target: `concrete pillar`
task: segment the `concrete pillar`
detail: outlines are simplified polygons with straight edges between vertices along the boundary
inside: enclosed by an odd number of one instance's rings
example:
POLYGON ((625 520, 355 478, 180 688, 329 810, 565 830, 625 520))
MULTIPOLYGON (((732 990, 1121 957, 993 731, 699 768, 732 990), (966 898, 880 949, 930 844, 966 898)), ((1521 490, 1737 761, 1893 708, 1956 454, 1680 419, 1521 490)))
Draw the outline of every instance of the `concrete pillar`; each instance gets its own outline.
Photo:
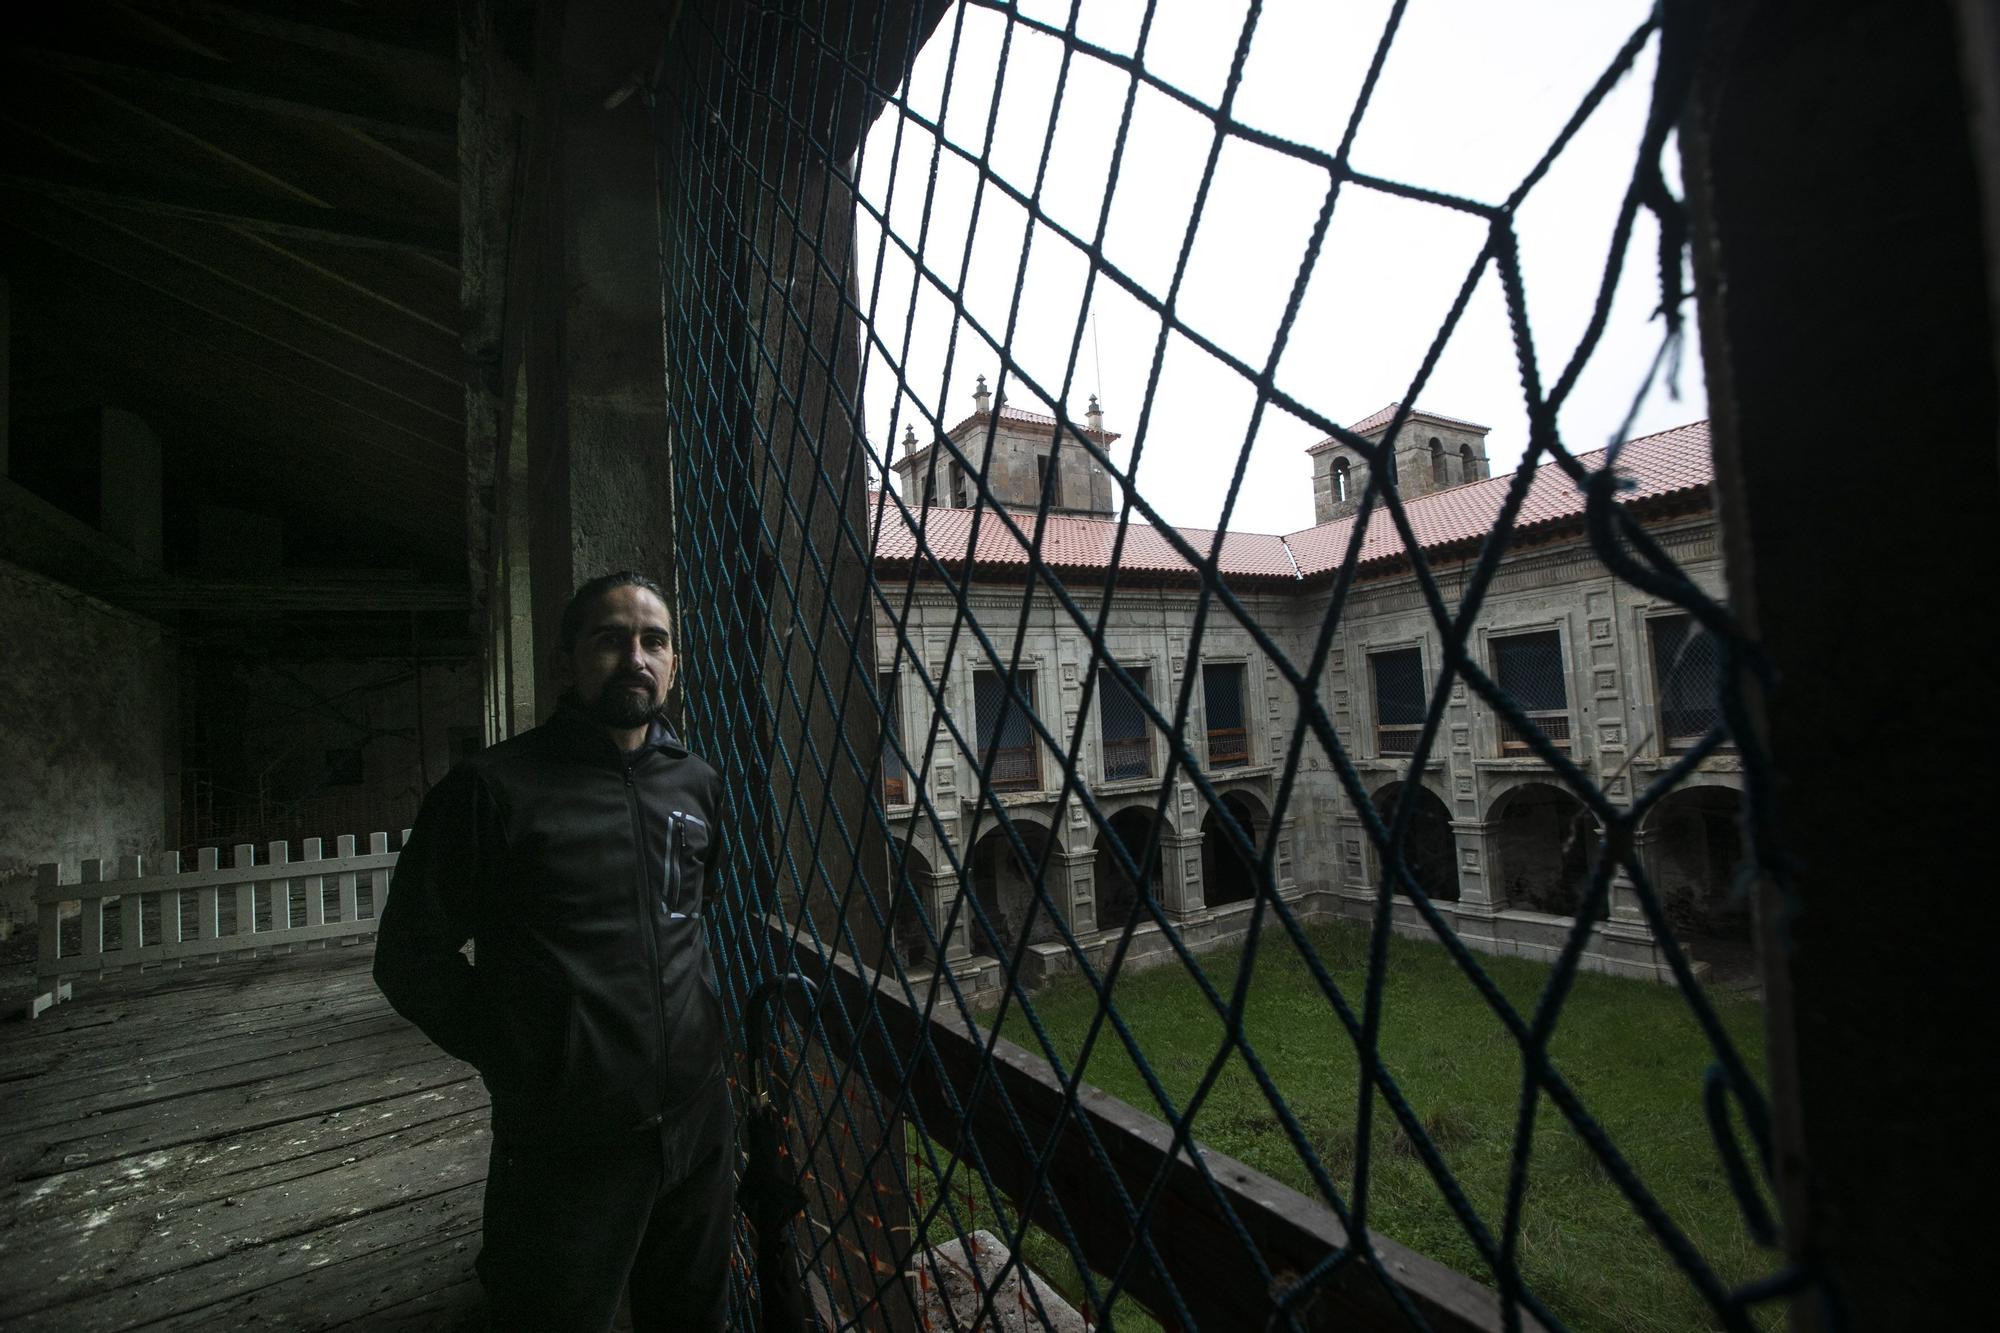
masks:
POLYGON ((957 900, 962 893, 969 892, 969 883, 948 872, 925 876, 922 886, 927 895, 926 909, 930 914, 931 928, 941 936, 943 961, 951 963, 970 957, 970 927, 971 913, 968 906, 960 906, 957 900), (947 927, 954 906, 958 908, 958 918, 947 927))
MULTIPOLYGON (((536 116, 540 150, 532 169, 529 244, 533 246, 532 338, 526 353, 526 409, 529 573, 533 588, 534 662, 545 661, 555 646, 561 608, 577 583, 613 569, 634 568, 672 587, 671 453, 667 443, 653 134, 643 100, 632 96, 606 107, 663 35, 663 20, 642 0, 560 6, 542 36, 537 61, 536 116)), ((540 714, 547 715, 560 685, 545 670, 533 685, 540 714)))
POLYGON ((6 274, 0 272, 0 478, 9 475, 10 459, 10 443, 9 424, 11 417, 11 299, 9 282, 6 274))
POLYGON ((1491 825, 1479 820, 1458 820, 1451 825, 1456 845, 1460 894, 1459 903, 1460 911, 1491 912, 1506 906, 1504 888, 1497 883, 1494 853, 1495 839, 1491 825))
POLYGON ((1051 886, 1050 898, 1064 907, 1068 924, 1073 933, 1086 934, 1098 928, 1096 913, 1095 855, 1094 848, 1078 851, 1058 851, 1050 857, 1049 874, 1056 881, 1051 886))
MULTIPOLYGON (((1609 888, 1609 922, 1651 934, 1638 899, 1636 885, 1626 867, 1620 863, 1615 869, 1609 888)), ((1634 856, 1658 891, 1658 881, 1653 872, 1657 839, 1651 830, 1641 830, 1633 838, 1634 856)))
POLYGON ((157 569, 163 560, 162 484, 161 448, 158 438, 144 420, 128 411, 106 407, 101 412, 100 461, 101 465, 99 530, 128 550, 146 567, 157 569))
POLYGON ((1165 910, 1175 920, 1182 920, 1204 911, 1205 903, 1202 877, 1202 838, 1200 834, 1183 835, 1169 831, 1161 839, 1162 882, 1160 890, 1165 910))

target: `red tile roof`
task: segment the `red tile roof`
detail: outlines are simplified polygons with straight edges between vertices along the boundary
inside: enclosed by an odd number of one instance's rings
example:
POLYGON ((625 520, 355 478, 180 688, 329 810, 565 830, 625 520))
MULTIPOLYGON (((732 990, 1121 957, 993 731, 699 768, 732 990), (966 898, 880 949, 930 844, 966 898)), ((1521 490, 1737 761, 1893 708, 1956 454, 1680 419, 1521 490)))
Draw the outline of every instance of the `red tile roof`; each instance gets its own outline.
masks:
MULTIPOLYGON (((1394 401, 1346 428, 1354 434, 1366 436, 1382 429, 1390 423, 1401 406, 1400 401, 1394 401)), ((1416 408, 1412 408, 1408 420, 1424 420, 1454 428, 1485 433, 1489 431, 1489 427, 1416 408)), ((1335 437, 1329 436, 1308 447, 1307 453, 1311 455, 1341 442, 1335 437)))
MULTIPOLYGON (((1224 539, 1219 567, 1230 580, 1277 579, 1290 582, 1338 569, 1355 521, 1349 517, 1283 536, 1230 531, 1224 539)), ((1708 423, 1702 421, 1629 441, 1620 455, 1619 472, 1630 484, 1618 493, 1622 503, 1693 494, 1706 488, 1712 477, 1708 423)), ((1482 540, 1491 529, 1512 479, 1511 475, 1465 484, 1406 501, 1405 509, 1420 544, 1427 551, 1482 540)), ((1051 514, 1042 543, 1042 559, 1056 570, 1102 570, 1108 565, 1118 523, 1113 519, 1051 514)), ((1584 495, 1556 466, 1545 463, 1537 472, 1515 526, 1520 532, 1581 519, 1584 495)), ((1136 519, 1130 526, 1119 568, 1132 573, 1192 574, 1192 566, 1151 526, 1136 519)), ((934 507, 929 510, 924 536, 929 550, 949 568, 963 567, 975 511, 934 507)), ((989 510, 980 523, 977 564, 994 569, 1018 569, 1027 566, 1026 546, 989 510)), ((884 503, 877 560, 888 564, 918 557, 916 534, 895 504, 884 503)), ((1372 514, 1358 560, 1363 567, 1403 557, 1403 545, 1385 511, 1372 514)), ((1207 553, 1214 539, 1214 529, 1176 529, 1197 552, 1207 553)), ((1033 512, 1010 511, 1024 534, 1033 535, 1033 512)), ((1585 467, 1602 467, 1607 453, 1603 449, 1579 456, 1585 467)), ((879 497, 869 492, 871 513, 879 497)))
MULTIPOLYGON (((1041 547, 1042 561, 1057 570, 1102 570, 1108 566, 1118 525, 1114 519, 1054 514, 1047 519, 1041 547)), ((1298 576, 1281 536, 1231 532, 1224 537, 1220 560, 1221 571, 1231 579, 1272 577, 1294 582, 1298 576)), ((1130 525, 1118 565, 1122 572, 1191 574, 1193 568, 1156 528, 1137 518, 1130 525)), ((971 532, 974 510, 930 508, 924 534, 929 550, 953 570, 963 565, 971 532)), ((979 521, 977 564, 991 568, 1026 568, 1028 561, 1026 547, 990 508, 979 521)), ((914 531, 893 503, 883 509, 883 530, 877 550, 877 561, 892 562, 915 558, 918 548, 914 531)), ((1178 527, 1177 531, 1198 552, 1205 554, 1214 542, 1215 530, 1178 527)), ((1032 538, 1035 519, 1032 511, 1009 511, 1024 535, 1032 538)))
MULTIPOLYGON (((1695 492, 1706 487, 1712 478, 1708 423, 1701 421, 1627 442, 1621 454, 1617 470, 1631 484, 1618 493, 1624 503, 1695 492)), ((1410 500, 1404 505, 1413 531, 1425 551, 1484 538, 1493 526, 1513 477, 1509 474, 1450 488, 1410 500)), ((1538 470, 1515 523, 1517 532, 1580 518, 1585 508, 1583 491, 1553 464, 1544 462, 1538 470)), ((1305 576, 1330 572, 1340 565, 1355 521, 1348 517, 1288 535, 1284 540, 1305 576)), ((1359 557, 1362 566, 1403 556, 1402 539, 1380 509, 1370 519, 1359 557)), ((1587 468, 1602 468, 1608 451, 1598 450, 1578 456, 1587 468)))

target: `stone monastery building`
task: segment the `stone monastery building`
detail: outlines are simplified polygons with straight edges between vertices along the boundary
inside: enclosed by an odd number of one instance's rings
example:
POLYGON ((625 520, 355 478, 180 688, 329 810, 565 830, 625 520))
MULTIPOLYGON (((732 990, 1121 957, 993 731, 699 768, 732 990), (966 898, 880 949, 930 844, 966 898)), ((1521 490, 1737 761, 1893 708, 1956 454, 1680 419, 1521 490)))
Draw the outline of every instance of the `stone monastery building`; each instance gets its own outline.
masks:
MULTIPOLYGON (((989 808, 971 828, 981 758, 993 751, 992 784, 1037 860, 1050 844, 1051 894, 1086 947, 1109 950, 1137 897, 1076 799, 1058 812, 1062 765, 1016 710, 1002 718, 1003 683, 984 649, 964 630, 946 660, 957 605, 899 509, 882 505, 877 574, 893 590, 917 570, 906 648, 879 611, 876 632, 885 701, 917 764, 932 726, 930 695, 908 676, 921 669, 979 755, 941 733, 923 782, 937 819, 916 804, 918 776, 885 754, 883 794, 935 923, 942 924, 959 884, 937 840, 950 838, 1003 939, 1018 934, 1034 890, 989 808)), ((1551 467, 1537 475, 1473 635, 1476 659, 1614 799, 1628 799, 1714 722, 1714 650, 1687 615, 1613 579, 1582 536, 1583 497, 1567 477, 1551 467)), ((1413 870, 1468 944, 1494 952, 1552 959, 1582 900, 1594 832, 1582 807, 1486 704, 1458 684, 1423 774, 1411 841, 1413 870)), ((1296 713, 1291 690, 1228 609, 1212 600, 1199 660, 1186 652, 1200 585, 1184 558, 1142 521, 1126 534, 1106 649, 1169 718, 1188 671, 1199 672, 1188 724, 1191 748, 1221 798, 1262 847, 1296 713)), ((1153 826, 1168 746, 1111 675, 1099 680, 1077 774, 1135 858, 1156 839, 1155 894, 1194 947, 1239 936, 1254 884, 1193 782, 1178 775, 1163 824, 1153 826)), ((1440 641, 1386 512, 1375 513, 1319 686, 1321 701, 1377 804, 1397 796, 1441 660, 1440 641)), ((970 458, 991 438, 988 487, 1028 533, 1044 487, 1053 491, 1042 557, 1085 607, 1094 609, 1117 529, 1112 481, 1081 447, 1051 455, 1056 419, 992 402, 982 379, 973 411, 948 436, 970 458)), ((1309 661, 1350 536, 1368 465, 1359 453, 1331 438, 1310 448, 1317 524, 1289 535, 1227 534, 1220 559, 1227 585, 1294 663, 1309 661)), ((1639 848, 1683 941, 1699 961, 1747 944, 1747 910, 1730 890, 1741 773, 1733 750, 1722 750, 1646 818, 1639 848)), ((1455 604, 1510 481, 1490 476, 1483 425, 1413 410, 1399 433, 1396 470, 1408 514, 1449 604, 1455 604)), ((1311 740, 1276 842, 1279 892, 1308 917, 1367 916, 1379 873, 1373 848, 1321 748, 1311 740)), ((1622 500, 1698 584, 1723 596, 1706 422, 1632 440, 1621 454, 1622 500)), ((937 560, 957 578, 965 568, 979 488, 951 454, 906 438, 898 485, 937 560)), ((1035 710, 1057 736, 1074 732, 1090 650, 1087 636, 1038 581, 1021 662, 1035 710)), ((1021 615, 1027 548, 989 509, 979 526, 968 605, 1005 655, 1021 615)), ((1662 950, 1621 873, 1584 965, 1615 974, 1664 978, 1662 950)), ((998 984, 997 948, 962 910, 946 960, 974 986, 998 984)), ((1052 921, 1038 913, 1024 975, 1031 981, 1068 965, 1052 921)), ((1134 958, 1161 954, 1168 946, 1149 917, 1135 930, 1134 958)), ((1350 429, 1379 442, 1399 409, 1394 402, 1350 429)), ((897 936, 909 962, 925 965, 923 932, 904 922, 897 936)), ((1114 441, 1093 398, 1082 430, 1101 446, 1114 441)), ((1411 905, 1398 904, 1399 927, 1428 934, 1411 905)), ((1181 529, 1195 550, 1209 549, 1213 531, 1181 529)))

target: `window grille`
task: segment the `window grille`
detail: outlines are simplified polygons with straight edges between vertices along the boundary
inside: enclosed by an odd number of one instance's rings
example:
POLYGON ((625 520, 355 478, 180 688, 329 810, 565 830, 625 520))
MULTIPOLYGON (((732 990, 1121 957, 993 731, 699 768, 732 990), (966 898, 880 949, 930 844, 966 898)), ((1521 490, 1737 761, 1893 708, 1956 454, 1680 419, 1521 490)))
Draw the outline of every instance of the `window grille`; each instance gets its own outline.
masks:
POLYGON ((1233 664, 1204 664, 1202 670, 1207 731, 1207 756, 1210 769, 1222 769, 1246 765, 1249 761, 1249 745, 1245 719, 1244 694, 1244 666, 1233 664))
MULTIPOLYGON (((1624 1202, 1697 1324, 1748 1330, 1767 1303, 1822 1277, 1742 1254, 1774 1233, 1757 1180, 1771 1152, 1764 1092, 1680 950, 1636 844, 1641 821, 1725 736, 1718 726, 1616 794, 1558 750, 1544 784, 1587 813, 1565 825, 1583 860, 1574 921, 1549 925, 1553 959, 1539 989, 1503 984, 1457 930, 1438 812, 1416 796, 1459 686, 1525 733, 1528 711, 1466 646, 1534 493, 1578 499, 1589 545, 1615 578, 1692 614, 1709 631, 1729 716, 1740 717, 1756 649, 1621 501, 1620 449, 1566 435, 1564 405, 1594 355, 1622 277, 1658 283, 1662 345, 1635 398, 1675 359, 1685 313, 1680 211, 1661 171, 1691 62, 1652 59, 1702 8, 1666 5, 1635 27, 1521 179, 1492 200, 1450 194, 1352 148, 1411 5, 1392 4, 1333 147, 1286 141, 1238 114, 1248 58, 1271 7, 1188 6, 1235 56, 1215 89, 1184 89, 1156 67, 1144 26, 1122 47, 1026 3, 834 6, 682 6, 655 93, 677 610, 684 621, 686 731, 725 776, 711 929, 722 1005, 739 1033, 756 988, 795 970, 819 986, 814 999, 787 1003, 761 1061, 790 1089, 789 1150, 809 1203, 788 1244, 841 1328, 1050 1326, 1038 1288, 1006 1281, 1031 1262, 1101 1326, 1220 1329, 1592 1327, 1545 1261, 1565 1241, 1527 1226, 1560 1152, 1624 1202), (1691 1234, 1679 1217, 1693 1188, 1659 1196, 1560 1042, 1613 881, 1650 930, 1710 1073, 1687 1137, 1712 1139, 1711 1172, 1742 1214, 1724 1242, 1691 1234), (1279 374, 1304 290, 1342 251, 1335 211, 1361 194, 1474 225, 1483 240, 1387 425, 1358 436, 1279 374), (1524 466, 1502 484, 1489 531, 1441 577, 1395 485, 1394 448, 1480 290, 1505 314, 1526 418, 1524 466), (1500 1180, 1471 1187, 1454 1166, 1450 1128, 1412 1098, 1410 1069, 1379 1038, 1391 1002, 1392 927, 1427 934, 1519 1065, 1519 1099, 1500 1180), (1591 321, 1557 364, 1534 336, 1516 219, 1618 86, 1653 97, 1616 219, 1603 230, 1604 273, 1591 321), (1353 453, 1332 470, 1355 524, 1315 577, 1311 615, 1286 638, 1221 559, 1259 426, 1285 413, 1353 453), (1201 224, 1228 196, 1224 152, 1261 152, 1325 185, 1322 209, 1297 244, 1293 300, 1254 347, 1217 339, 1181 289, 1201 224), (1107 626, 1172 584, 1188 603, 1184 673, 1125 691, 1161 749, 1151 809, 1106 811, 1077 760, 1108 671, 1107 626), (1214 361, 1251 403, 1212 532, 1175 527, 1135 459, 1189 448, 1161 401, 1172 344, 1214 361), (1021 110, 1017 72, 1033 58, 1055 83, 1030 93, 1060 111, 1071 79, 1110 79, 1130 95, 1104 130, 1106 199, 1094 216, 1042 193, 1059 117, 1029 161, 995 156, 986 130, 1021 110), (1434 649, 1430 680, 1415 648, 1371 655, 1376 753, 1355 755, 1321 701, 1370 543, 1391 547, 1434 649), (1045 488, 1033 513, 999 506, 985 464, 1008 392, 1046 405, 1052 458, 1083 450, 1117 499, 1093 565, 1045 488), (1147 223, 1179 243, 1159 272, 1123 266, 1103 242, 1138 99, 1170 106, 1185 123, 1193 192, 1148 204, 1147 223), (1310 770, 1337 791, 1343 863, 1376 867, 1364 944, 1350 957, 1323 956, 1289 866, 1310 770), (1159 333, 1122 445, 1075 430, 1093 292, 1135 302, 1159 333), (1281 967, 1306 978, 1306 1023, 1336 1034, 1357 1070, 1351 1102, 1279 1079, 1253 1005, 1259 978, 1281 967), (988 280, 1017 305, 1034 250, 1074 264, 1082 285, 1068 342, 1034 348, 972 296, 988 280), (1202 663, 1220 629, 1249 638, 1281 707, 1263 805, 1211 774, 1249 760, 1242 667, 1202 663), (1183 893, 1192 862, 1233 866, 1243 943, 1221 972, 1205 964, 1183 893), (1436 1193, 1441 1221, 1430 1237, 1467 1279, 1378 1232, 1383 1174, 1399 1161, 1436 1193), (926 514, 893 484, 895 442, 912 421, 949 463, 955 512, 926 514), (1183 985, 1179 1012, 1208 1049, 1172 1064, 1132 1008, 1140 964, 1183 985), (944 1245, 989 1229, 1010 1257, 970 1279, 969 1309, 931 1318, 921 1303, 945 1281, 944 1245), (1239 1074, 1251 1100, 1268 1179, 1209 1145, 1222 1080, 1239 1074), (1037 988, 1048 971, 1073 977, 1090 1011, 1081 1035, 1052 1027, 1037 988), (977 369, 995 376, 994 406, 961 441, 944 392, 977 369), (1095 921, 1089 863, 1099 853, 1133 898, 1114 925, 1095 921), (976 217, 947 237, 937 201, 948 177, 968 182, 976 217), (1019 256, 974 255, 983 218, 1021 225, 1019 256), (910 727, 887 722, 881 676, 901 665, 910 727), (890 755, 908 778, 909 807, 886 808, 881 778, 890 755), (1112 1064, 1131 1069, 1128 1105, 1091 1086, 1112 1064), (1030 652, 1030 633, 1067 636, 1054 658, 1030 652), (1375 803, 1390 767, 1407 791, 1375 803), (972 709, 947 686, 972 672, 972 709)), ((1750 860, 1768 870, 1768 756, 1745 754, 1750 860)), ((755 1268, 741 1263, 733 1325, 756 1327, 755 1268)), ((1672 726, 1693 737, 1692 691, 1674 686, 1672 726)))
POLYGON ((1133 688, 1128 688, 1112 670, 1099 672, 1100 741, 1103 757, 1103 776, 1106 781, 1130 781, 1151 777, 1154 771, 1151 733, 1146 723, 1144 708, 1134 693, 1144 696, 1149 685, 1146 668, 1129 669, 1133 688))
POLYGON ((1383 756, 1400 756, 1414 753, 1423 732, 1427 709, 1421 650, 1413 647, 1369 654, 1369 664, 1374 690, 1376 753, 1383 756))
POLYGON ((902 758, 903 750, 900 713, 901 694, 898 674, 893 672, 880 675, 878 685, 882 705, 881 724, 883 743, 881 763, 882 799, 885 805, 904 805, 909 803, 908 774, 902 758))
MULTIPOLYGON (((1565 666, 1558 630, 1496 636, 1490 640, 1496 683, 1515 700, 1521 711, 1559 752, 1569 753, 1571 741, 1565 666)), ((1504 718, 1499 725, 1500 751, 1503 756, 1526 756, 1532 753, 1530 742, 1504 718)))
POLYGON ((1686 614, 1654 616, 1648 620, 1654 680, 1658 696, 1658 723, 1662 751, 1679 754, 1696 747, 1723 721, 1718 692, 1719 652, 1715 641, 1686 614))
MULTIPOLYGON (((1001 790, 1040 788, 1041 781, 1032 724, 1022 705, 1009 699, 1007 686, 998 672, 976 671, 974 675, 979 752, 982 763, 990 765, 990 784, 1001 790)), ((1016 687, 1027 699, 1034 699, 1035 672, 1027 671, 1016 674, 1016 687)))

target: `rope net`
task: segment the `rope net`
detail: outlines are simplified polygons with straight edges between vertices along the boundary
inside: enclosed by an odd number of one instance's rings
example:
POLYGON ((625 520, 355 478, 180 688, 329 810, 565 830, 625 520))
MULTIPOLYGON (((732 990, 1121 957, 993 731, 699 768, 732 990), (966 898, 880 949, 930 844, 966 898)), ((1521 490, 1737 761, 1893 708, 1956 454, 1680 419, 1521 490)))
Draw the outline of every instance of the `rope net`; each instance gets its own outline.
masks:
MULTIPOLYGON (((654 82, 685 728, 727 780, 711 930, 731 1023, 748 1032, 752 991, 794 970, 817 981, 741 1059, 771 1070, 807 1212, 784 1237, 822 1315, 837 1327, 1057 1327, 1053 1291, 1101 1327, 1322 1327, 1336 1309, 1369 1309, 1377 1327, 1603 1327, 1619 1319, 1549 1294, 1566 1238, 1537 1225, 1551 1123, 1634 1226, 1616 1242, 1656 1254, 1698 1322, 1752 1328, 1805 1279, 1770 1253, 1768 1112, 1759 1074, 1697 977, 1637 845, 1645 816, 1727 746, 1741 759, 1747 878, 1772 858, 1760 831, 1769 777, 1742 719, 1759 664, 1730 612, 1688 575, 1627 498, 1619 444, 1587 456, 1566 441, 1558 415, 1592 358, 1627 266, 1652 266, 1661 341, 1633 405, 1676 366, 1683 331, 1682 214, 1662 175, 1700 7, 1667 5, 1633 30, 1530 170, 1496 203, 1358 171, 1349 153, 1406 17, 1391 4, 1333 149, 1277 137, 1235 113, 1263 7, 1217 7, 1213 40, 1234 50, 1220 88, 1189 92, 1149 65, 1150 3, 1122 48, 1080 33, 1078 12, 971 0, 961 5, 684 6, 654 82), (1385 425, 1362 435, 1278 374, 1342 201, 1363 193, 1478 222, 1485 239, 1385 425), (1646 645, 1664 726, 1655 767, 1610 775, 1573 745, 1565 640, 1551 630, 1484 640, 1480 618, 1530 499, 1551 483, 1583 499, 1575 528, 1606 576, 1666 609, 1646 645), (1703 1095, 1667 1109, 1699 1144, 1707 1183, 1649 1178, 1611 1129, 1556 1040, 1615 892, 1658 943, 1663 976, 1704 1052, 1703 1095), (1491 712, 1499 755, 1535 765, 1543 785, 1507 813, 1553 821, 1566 911, 1530 987, 1461 937, 1454 833, 1424 779, 1468 700, 1491 712), (1394 458, 1414 410, 1482 281, 1499 284, 1526 418, 1526 450, 1481 538, 1442 562, 1416 531, 1394 458), (1552 376, 1539 357, 1517 243, 1517 215, 1613 90, 1645 69, 1651 97, 1582 337, 1552 376), (1227 152, 1247 145, 1315 178, 1321 199, 1267 343, 1249 350, 1185 313, 1179 296, 1227 152), (1418 1104, 1383 1036, 1404 955, 1390 946, 1397 926, 1428 939, 1513 1066, 1490 1177, 1469 1181, 1453 1116, 1418 1104), (1256 440, 1279 414, 1343 448, 1327 484, 1353 517, 1315 570, 1229 530, 1256 440), (1144 453, 1185 449, 1164 409, 1170 344, 1193 346, 1235 380, 1246 406, 1240 439, 1202 441, 1227 479, 1214 529, 1179 528, 1156 508, 1138 474, 1144 453), (1200 168, 1185 206, 1152 219, 1179 247, 1165 271, 1142 274, 1108 256, 1105 229, 1142 93, 1198 125, 1179 150, 1200 168), (1109 175, 1096 213, 1044 197, 1060 116, 1049 113, 1038 160, 1000 160, 993 131, 1011 87, 1054 102, 1086 76, 1123 84, 1123 113, 1101 127, 1109 175), (1069 411, 1093 361, 1089 313, 1105 292, 1148 311, 1158 333, 1129 443, 1069 411), (1339 632, 1385 548, 1428 621, 1427 647, 1389 645, 1344 664, 1339 632), (1253 1011, 1266 977, 1293 982, 1297 1024, 1335 1039, 1353 1070, 1337 1097, 1278 1053, 1253 1011), (1301 889, 1295 836, 1303 826, 1370 896, 1347 934, 1328 934, 1301 889), (1076 280, 1062 346, 1018 327, 1035 256, 1068 262, 1076 280), (1421 1179, 1442 1223, 1425 1237, 1378 1233, 1380 1183, 1392 1168, 1421 1179), (1722 1262, 1681 1222, 1680 1194, 1712 1184, 1755 1257, 1722 1262), (1224 1130, 1221 1089, 1260 1126, 1253 1166, 1286 1186, 1246 1190, 1252 1172, 1191 1148, 1224 1130), (1490 1319, 1425 1286, 1395 1241, 1438 1253, 1491 1292, 1490 1319), (1126 650, 1133 617, 1171 602, 1168 660, 1126 650), (1017 243, 998 267, 967 240, 986 212, 1015 218, 1017 243), (973 366, 995 378, 969 431, 943 399, 973 366), (1284 1214, 1321 1238, 1316 1254, 1280 1256, 1271 1218, 1284 1214), (1165 1046, 1152 1006, 1171 1002, 1200 1046, 1165 1046), (920 100, 908 76, 926 39, 943 83, 920 100), (969 180, 970 218, 948 225, 940 181, 969 180), (950 99, 964 81, 988 104, 963 134, 950 99), (1115 1068, 1130 1112, 1108 1109, 1092 1080, 1115 1068), (998 1242, 988 1262, 955 1245, 983 1231, 998 1242), (1643 213, 1661 238, 1656 255, 1634 253, 1643 213), (1231 910, 1225 952, 1206 952, 1220 908, 1231 910), (1017 469, 999 444, 1013 430, 1034 458, 1017 469), (1336 674, 1367 704, 1333 706, 1336 674), (1184 885, 1197 870, 1207 894, 1191 914, 1184 885), (1210 1237, 1195 1267, 1185 1236, 1210 1237)), ((1473 448, 1415 456, 1433 483, 1471 475, 1473 448)), ((754 1327, 759 1292, 745 1230, 737 1324, 754 1327)))

